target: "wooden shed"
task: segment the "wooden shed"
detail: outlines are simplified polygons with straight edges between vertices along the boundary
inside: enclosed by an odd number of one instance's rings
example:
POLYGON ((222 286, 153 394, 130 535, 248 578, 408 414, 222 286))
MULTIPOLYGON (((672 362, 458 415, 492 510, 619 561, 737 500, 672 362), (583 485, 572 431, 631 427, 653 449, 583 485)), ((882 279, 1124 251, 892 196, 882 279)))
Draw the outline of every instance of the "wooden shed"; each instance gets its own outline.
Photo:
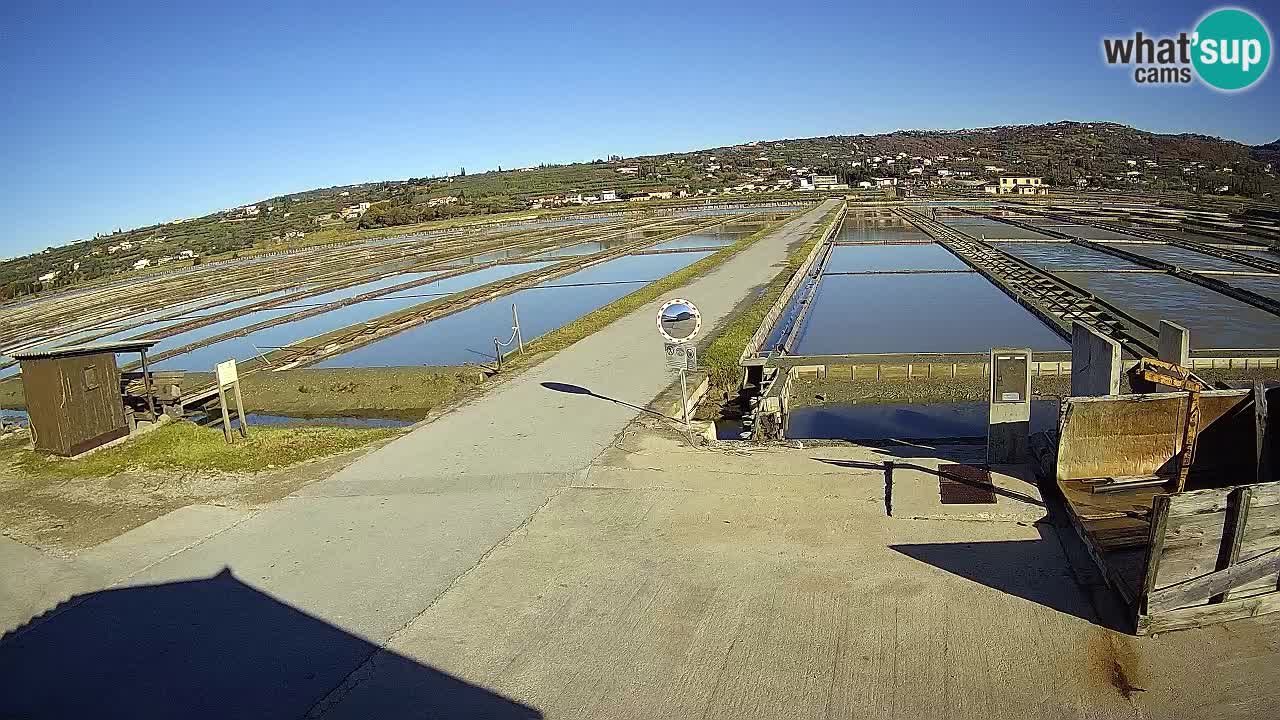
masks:
POLYGON ((64 456, 74 456, 129 434, 130 429, 121 392, 121 375, 116 360, 117 352, 138 352, 142 354, 145 374, 145 352, 158 341, 150 340, 127 341, 35 349, 14 354, 21 364, 21 374, 32 433, 36 448, 64 456))

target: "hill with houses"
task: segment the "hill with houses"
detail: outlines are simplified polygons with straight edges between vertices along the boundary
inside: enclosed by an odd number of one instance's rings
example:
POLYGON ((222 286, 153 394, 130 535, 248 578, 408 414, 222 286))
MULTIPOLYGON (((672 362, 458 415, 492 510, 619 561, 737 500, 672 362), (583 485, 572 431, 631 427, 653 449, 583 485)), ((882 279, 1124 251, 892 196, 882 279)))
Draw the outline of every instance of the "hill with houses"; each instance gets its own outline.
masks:
POLYGON ((1114 123, 1066 122, 956 130, 906 130, 874 135, 846 135, 761 141, 702 150, 633 157, 614 156, 589 162, 494 170, 315 189, 267 199, 249 205, 128 230, 121 229, 0 263, 0 299, 14 298, 123 273, 199 263, 206 258, 325 240, 342 241, 364 233, 452 218, 577 205, 689 197, 746 196, 808 189, 806 177, 828 176, 856 191, 891 181, 902 188, 981 192, 981 186, 1004 174, 1043 176, 1050 187, 1135 192, 1173 191, 1233 195, 1273 202, 1280 187, 1280 141, 1255 147, 1199 134, 1158 134, 1114 123))

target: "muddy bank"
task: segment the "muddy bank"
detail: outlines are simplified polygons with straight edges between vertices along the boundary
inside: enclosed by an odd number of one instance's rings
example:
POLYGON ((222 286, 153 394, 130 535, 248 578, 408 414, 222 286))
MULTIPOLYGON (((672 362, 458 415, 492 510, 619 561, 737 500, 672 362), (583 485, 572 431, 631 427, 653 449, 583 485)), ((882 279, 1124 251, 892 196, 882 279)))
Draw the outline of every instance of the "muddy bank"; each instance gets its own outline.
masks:
MULTIPOLYGON (((283 497, 316 480, 330 476, 360 456, 369 448, 360 448, 282 468, 269 468, 259 472, 182 471, 133 468, 104 477, 64 477, 55 473, 32 472, 31 467, 15 461, 29 441, 25 436, 0 442, 0 535, 57 555, 68 556, 105 541, 189 504, 210 504, 248 511, 283 497)), ((377 448, 384 440, 369 446, 377 448)))
POLYGON ((420 419, 433 409, 482 384, 488 375, 478 368, 444 368, 407 367, 401 368, 308 369, 253 373, 242 381, 247 412, 304 417, 380 417, 413 420, 420 419))
MULTIPOLYGON (((940 403, 986 401, 989 393, 988 380, 980 375, 972 377, 921 378, 871 379, 798 378, 792 383, 791 407, 807 407, 828 404, 871 404, 940 403)), ((1067 376, 1033 378, 1032 387, 1034 399, 1057 399, 1069 395, 1071 379, 1067 376)))
MULTIPOLYGON (((792 382, 791 407, 812 407, 827 404, 872 404, 939 403, 988 401, 989 380, 978 373, 951 378, 949 372, 936 374, 932 377, 884 377, 876 381, 873 370, 865 375, 860 368, 858 379, 801 377, 792 382)), ((1212 385, 1216 383, 1250 383, 1256 380, 1280 382, 1280 370, 1268 369, 1231 370, 1197 370, 1197 375, 1212 385)), ((1070 395, 1070 375, 1032 377, 1033 399, 1042 400, 1060 399, 1070 395)), ((1122 374, 1120 393, 1133 393, 1126 375, 1122 374)))

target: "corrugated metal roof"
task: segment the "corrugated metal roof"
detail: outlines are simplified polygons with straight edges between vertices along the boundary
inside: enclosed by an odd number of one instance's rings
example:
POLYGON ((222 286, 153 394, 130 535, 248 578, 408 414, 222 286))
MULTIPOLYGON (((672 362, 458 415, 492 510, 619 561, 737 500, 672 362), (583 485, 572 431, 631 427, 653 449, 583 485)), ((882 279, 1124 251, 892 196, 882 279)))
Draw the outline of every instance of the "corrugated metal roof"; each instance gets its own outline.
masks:
POLYGON ((13 357, 18 360, 31 359, 42 359, 108 352, 136 352, 149 349, 160 341, 154 340, 137 339, 127 341, 73 345, 58 347, 44 347, 13 353, 13 357))

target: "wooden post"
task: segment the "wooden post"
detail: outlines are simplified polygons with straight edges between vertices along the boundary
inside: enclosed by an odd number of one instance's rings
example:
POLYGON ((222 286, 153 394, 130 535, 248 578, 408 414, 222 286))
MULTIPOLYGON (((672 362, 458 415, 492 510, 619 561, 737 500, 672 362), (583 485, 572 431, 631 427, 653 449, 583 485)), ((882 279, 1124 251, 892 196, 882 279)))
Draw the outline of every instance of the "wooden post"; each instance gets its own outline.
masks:
POLYGON ((155 409, 154 402, 152 380, 147 361, 145 349, 141 349, 140 353, 145 392, 146 392, 148 408, 151 414, 153 422, 159 419, 155 409))
POLYGON ((218 383, 218 394, 221 411, 225 441, 229 444, 233 443, 233 438, 231 430, 231 423, 227 405, 227 400, 224 386, 218 383))
POLYGON ((1256 483, 1270 482, 1272 478, 1270 463, 1271 449, 1267 429, 1267 422, 1268 408, 1265 384, 1261 381, 1255 381, 1253 389, 1255 416, 1255 428, 1256 476, 1256 483))
POLYGON ((1137 597, 1138 610, 1139 614, 1146 614, 1147 598, 1154 589, 1160 558, 1162 553, 1169 510, 1170 495, 1162 495, 1154 496, 1152 509, 1149 519, 1149 533, 1147 547, 1147 555, 1141 590, 1137 597))
POLYGON ((241 436, 247 439, 249 436, 249 426, 244 409, 241 390, 238 379, 237 379, 233 386, 234 390, 234 396, 236 403, 238 416, 240 423, 240 432, 241 436))
POLYGON ((1175 487, 1177 492, 1184 492, 1190 470, 1193 463, 1199 430, 1200 416, 1200 391, 1198 387, 1191 389, 1188 393, 1188 399, 1186 421, 1183 432, 1183 443, 1179 458, 1179 464, 1175 487))
POLYGON ((224 434, 227 443, 233 443, 233 438, 228 403, 227 389, 231 390, 237 405, 237 412, 240 423, 240 433, 242 437, 248 438, 249 434, 243 406, 242 397, 235 360, 231 359, 215 366, 215 379, 222 414, 224 434))
MULTIPOLYGON (((1234 489, 1229 495, 1224 526, 1219 554, 1215 570, 1224 570, 1235 564, 1238 560, 1248 516, 1252 490, 1248 485, 1234 489)), ((1229 597, 1230 589, 1209 598, 1209 604, 1221 603, 1229 597)))

